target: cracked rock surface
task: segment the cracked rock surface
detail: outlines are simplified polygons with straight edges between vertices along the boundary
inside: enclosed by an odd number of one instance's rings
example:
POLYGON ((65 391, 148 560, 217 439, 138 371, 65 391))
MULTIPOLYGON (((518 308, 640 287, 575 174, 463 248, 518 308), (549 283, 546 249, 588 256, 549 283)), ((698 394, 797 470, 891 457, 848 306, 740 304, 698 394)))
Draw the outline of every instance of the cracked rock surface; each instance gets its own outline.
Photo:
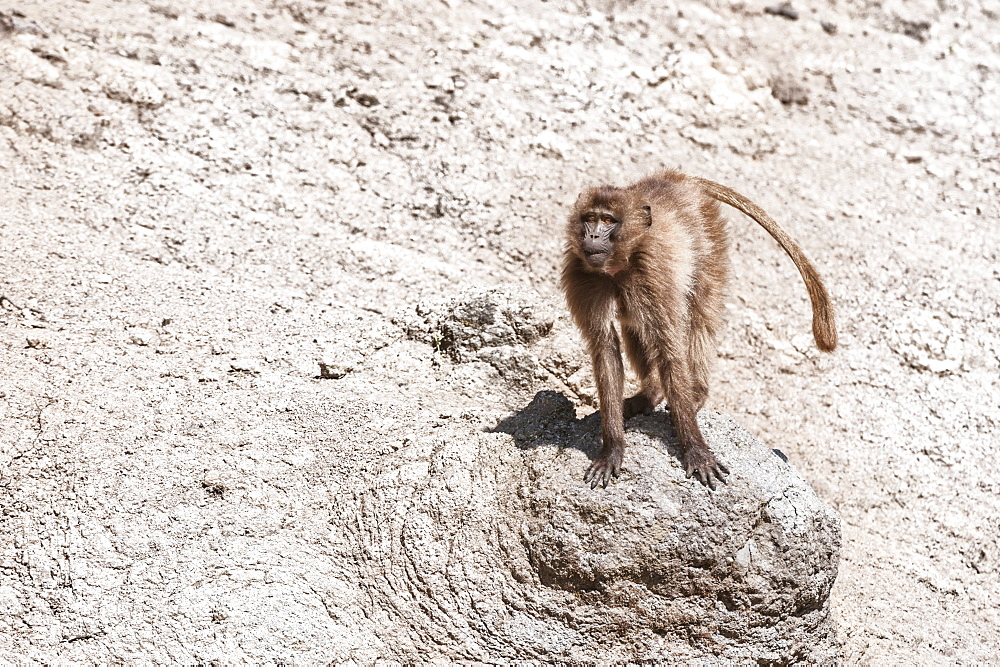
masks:
POLYGON ((1000 16, 989 2, 839 0, 835 3, 744 2, 679 0, 673 2, 286 0, 11 0, 0 15, 0 662, 131 664, 372 662, 384 659, 636 659, 988 665, 1000 652, 1000 387, 1000 137, 1000 16), (565 216, 583 187, 629 182, 664 165, 728 184, 760 204, 799 242, 822 274, 837 308, 842 348, 824 356, 810 342, 806 295, 794 268, 756 224, 730 210, 733 277, 704 426, 716 450, 737 473, 714 495, 682 477, 662 411, 630 422, 623 478, 595 493, 581 482, 599 431, 591 366, 557 289, 565 216))

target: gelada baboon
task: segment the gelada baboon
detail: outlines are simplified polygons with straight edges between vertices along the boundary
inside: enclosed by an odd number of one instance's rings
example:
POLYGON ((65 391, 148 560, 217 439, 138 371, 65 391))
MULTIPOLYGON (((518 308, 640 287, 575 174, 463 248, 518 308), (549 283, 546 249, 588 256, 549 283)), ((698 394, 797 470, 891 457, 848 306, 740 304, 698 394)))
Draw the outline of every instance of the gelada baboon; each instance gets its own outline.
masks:
POLYGON ((572 315, 583 334, 592 360, 601 413, 603 447, 583 478, 594 488, 619 475, 625 446, 624 421, 639 413, 648 414, 665 398, 674 424, 686 473, 714 489, 716 480, 724 481, 729 469, 708 449, 695 417, 707 398, 709 366, 714 354, 728 276, 728 238, 718 201, 735 207, 758 222, 791 257, 803 278, 812 303, 814 340, 821 351, 832 351, 838 344, 833 311, 821 278, 799 247, 766 212, 738 192, 717 183, 667 170, 625 187, 602 186, 587 190, 579 197, 569 220, 562 283, 572 315), (621 351, 622 345, 641 382, 641 391, 624 400, 624 372, 621 351), (616 316, 621 330, 620 338, 613 323, 616 316))

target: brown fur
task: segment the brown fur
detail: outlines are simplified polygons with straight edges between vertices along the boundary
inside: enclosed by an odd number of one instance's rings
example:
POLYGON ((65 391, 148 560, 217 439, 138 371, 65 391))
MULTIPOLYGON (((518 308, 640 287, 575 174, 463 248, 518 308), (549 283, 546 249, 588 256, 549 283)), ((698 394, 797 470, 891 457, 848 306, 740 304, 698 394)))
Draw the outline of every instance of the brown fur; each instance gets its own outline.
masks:
POLYGON ((629 417, 650 411, 665 398, 677 433, 688 478, 694 475, 714 490, 716 479, 724 482, 729 470, 710 452, 695 418, 708 396, 708 372, 714 354, 728 277, 728 236, 718 201, 734 206, 760 223, 793 259, 805 282, 812 303, 814 337, 820 350, 833 351, 837 342, 832 306, 822 280, 796 243, 758 205, 721 184, 671 171, 664 171, 623 188, 604 186, 590 189, 580 196, 569 219, 562 283, 570 310, 583 334, 592 359, 601 412, 603 448, 584 476, 593 488, 619 474, 625 446, 624 423, 629 417), (641 382, 641 392, 625 400, 622 346, 641 382), (613 324, 617 315, 622 338, 613 324))

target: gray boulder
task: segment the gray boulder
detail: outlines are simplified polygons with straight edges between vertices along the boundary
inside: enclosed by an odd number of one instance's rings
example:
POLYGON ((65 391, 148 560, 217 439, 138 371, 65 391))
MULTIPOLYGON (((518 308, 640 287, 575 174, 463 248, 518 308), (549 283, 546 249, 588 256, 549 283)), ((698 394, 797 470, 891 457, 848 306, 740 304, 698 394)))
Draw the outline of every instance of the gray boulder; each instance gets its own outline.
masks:
POLYGON ((590 490, 581 477, 599 445, 599 418, 595 414, 578 421, 570 401, 556 392, 542 392, 525 408, 476 438, 459 432, 428 435, 400 451, 380 479, 355 495, 358 520, 348 525, 365 557, 354 560, 366 617, 384 619, 372 628, 387 645, 402 646, 405 659, 445 658, 496 661, 523 659, 586 661, 673 660, 828 663, 837 659, 827 600, 836 575, 840 541, 839 518, 777 453, 760 443, 724 414, 703 411, 699 419, 712 448, 732 471, 728 484, 714 493, 684 476, 662 411, 629 422, 629 446, 622 476, 606 489, 590 490))

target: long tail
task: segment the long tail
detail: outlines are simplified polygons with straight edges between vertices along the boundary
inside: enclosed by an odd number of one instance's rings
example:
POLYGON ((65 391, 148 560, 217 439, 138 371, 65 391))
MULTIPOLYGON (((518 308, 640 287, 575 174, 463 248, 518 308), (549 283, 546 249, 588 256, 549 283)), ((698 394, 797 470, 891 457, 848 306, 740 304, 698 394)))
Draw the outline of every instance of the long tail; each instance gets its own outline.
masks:
POLYGON ((815 342, 820 350, 829 352, 837 347, 837 335, 834 312, 826 289, 817 271, 798 245, 766 212, 749 199, 732 189, 715 182, 700 178, 694 178, 707 194, 719 201, 735 208, 752 218, 764 228, 778 243, 785 251, 796 265, 805 283, 811 302, 813 314, 812 325, 815 342))

